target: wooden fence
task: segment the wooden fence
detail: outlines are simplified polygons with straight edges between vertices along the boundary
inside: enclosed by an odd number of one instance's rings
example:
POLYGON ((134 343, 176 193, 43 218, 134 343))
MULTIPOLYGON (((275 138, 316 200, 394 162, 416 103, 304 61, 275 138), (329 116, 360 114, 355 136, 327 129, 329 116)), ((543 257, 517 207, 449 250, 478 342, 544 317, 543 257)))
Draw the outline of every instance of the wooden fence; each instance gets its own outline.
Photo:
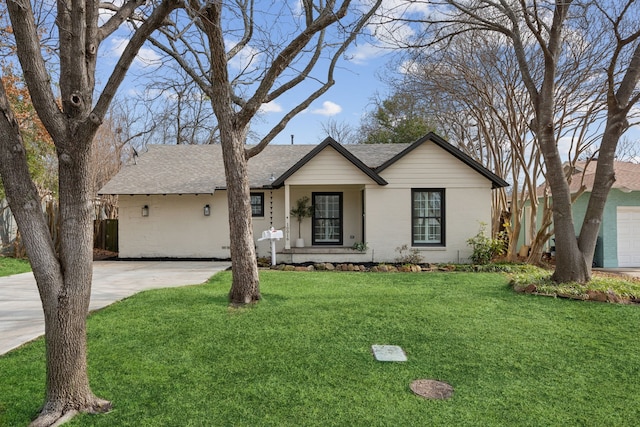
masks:
MULTIPOLYGON (((5 255, 20 257, 25 257, 26 255, 21 239, 20 233, 16 225, 10 210, 5 201, 0 201, 0 252, 5 255)), ((118 252, 118 219, 100 219, 94 221, 94 248, 114 252, 118 252)), ((59 241, 59 209, 57 201, 53 199, 43 201, 43 210, 54 245, 58 249, 59 241)), ((110 215, 114 215, 117 210, 108 205, 112 209, 105 209, 105 203, 100 204, 96 204, 96 210, 98 215, 100 209, 107 210, 110 215)))
POLYGON ((118 219, 105 219, 103 220, 98 220, 94 221, 94 248, 106 250, 113 252, 118 252, 118 219))

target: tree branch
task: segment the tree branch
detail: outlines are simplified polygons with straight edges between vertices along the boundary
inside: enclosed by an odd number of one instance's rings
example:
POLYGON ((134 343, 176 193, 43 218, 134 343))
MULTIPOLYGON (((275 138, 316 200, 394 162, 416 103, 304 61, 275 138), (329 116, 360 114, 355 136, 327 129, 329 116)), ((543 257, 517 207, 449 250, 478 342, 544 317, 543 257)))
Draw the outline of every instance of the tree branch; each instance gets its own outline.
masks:
POLYGON ((7 5, 16 41, 22 48, 17 51, 18 56, 34 107, 46 128, 54 140, 65 132, 64 118, 57 104, 51 88, 51 78, 48 73, 38 40, 38 30, 34 20, 33 11, 29 0, 8 0, 7 5))
POLYGON ((121 6, 119 8, 112 3, 100 3, 100 9, 113 11, 116 13, 104 23, 99 29, 97 35, 97 44, 99 44, 105 39, 119 28, 124 21, 132 17, 136 9, 146 3, 146 0, 129 0, 121 6))
MULTIPOLYGON (((329 88, 335 84, 334 71, 338 61, 345 51, 351 45, 382 3, 382 0, 378 0, 365 15, 359 20, 350 33, 348 37, 334 54, 328 69, 326 83, 285 115, 269 132, 258 144, 245 152, 248 159, 260 153, 286 126, 293 117, 306 108, 315 100, 328 91, 329 88)), ((280 94, 285 92, 296 85, 283 89, 285 85, 275 91, 280 94)), ((275 96, 270 98, 274 100, 275 96)))
POLYGON ((269 91, 273 86, 276 80, 315 35, 327 27, 345 16, 351 0, 345 0, 337 11, 335 12, 327 6, 323 9, 317 19, 308 26, 292 41, 281 51, 268 69, 255 92, 242 109, 237 116, 237 124, 242 127, 249 122, 258 110, 267 96, 269 91))
POLYGON ((163 0, 161 4, 155 9, 151 15, 141 26, 132 37, 118 61, 101 94, 92 113, 90 118, 93 125, 97 127, 106 113, 111 101, 114 97, 117 89, 123 80, 125 75, 138 52, 151 33, 159 27, 163 22, 165 17, 173 10, 179 7, 181 3, 180 0, 163 0))

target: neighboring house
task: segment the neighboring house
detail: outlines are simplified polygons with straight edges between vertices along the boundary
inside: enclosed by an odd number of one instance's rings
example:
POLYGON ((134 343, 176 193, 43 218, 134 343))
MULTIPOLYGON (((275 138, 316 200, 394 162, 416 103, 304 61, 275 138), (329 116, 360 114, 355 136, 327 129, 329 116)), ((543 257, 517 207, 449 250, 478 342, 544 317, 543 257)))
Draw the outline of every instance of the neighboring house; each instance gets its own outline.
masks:
MULTIPOLYGON (((609 193, 603 214, 594 256, 594 266, 611 268, 618 267, 640 267, 640 164, 616 161, 613 166, 616 179, 609 193)), ((587 162, 577 162, 571 174, 570 190, 572 195, 584 190, 573 203, 572 210, 576 234, 578 235, 585 215, 595 176, 597 160, 587 162)), ((520 244, 530 245, 531 240, 529 221, 529 211, 526 206, 522 226, 523 232, 520 237, 520 244)), ((543 197, 544 185, 538 188, 538 197, 543 197)), ((552 240, 549 245, 554 245, 552 240)))
MULTIPOLYGON (((465 241, 478 233, 480 222, 491 223, 492 189, 507 186, 506 182, 436 135, 431 133, 412 144, 341 145, 329 137, 318 145, 268 145, 263 152, 249 160, 249 175, 254 233, 258 256, 269 256, 270 242, 257 241, 270 226, 284 231, 284 238, 276 243, 278 262, 393 262, 399 255, 397 248, 403 245, 418 250, 426 262, 467 262, 472 251, 465 241), (296 201, 305 196, 310 198, 315 214, 302 222, 302 235, 307 247, 294 247, 298 234, 298 223, 289 213, 296 201), (369 248, 363 253, 351 249, 354 244, 366 242, 369 248)), ((153 145, 132 164, 125 167, 100 190, 100 194, 119 194, 119 258, 226 258, 230 257, 226 184, 220 145, 153 145)))

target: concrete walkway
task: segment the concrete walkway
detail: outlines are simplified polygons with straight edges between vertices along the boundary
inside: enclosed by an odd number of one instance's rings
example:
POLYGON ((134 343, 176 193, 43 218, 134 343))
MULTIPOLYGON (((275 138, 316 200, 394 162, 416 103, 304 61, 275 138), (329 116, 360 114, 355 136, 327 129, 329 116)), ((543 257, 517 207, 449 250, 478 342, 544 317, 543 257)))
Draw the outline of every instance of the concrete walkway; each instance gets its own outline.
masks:
MULTIPOLYGON (((92 290, 90 310, 101 308, 132 295, 143 290, 203 283, 216 273, 230 267, 230 262, 194 261, 94 261, 92 290)), ((44 334, 44 317, 33 273, 25 273, 6 277, 0 277, 0 356, 13 349, 44 334)))

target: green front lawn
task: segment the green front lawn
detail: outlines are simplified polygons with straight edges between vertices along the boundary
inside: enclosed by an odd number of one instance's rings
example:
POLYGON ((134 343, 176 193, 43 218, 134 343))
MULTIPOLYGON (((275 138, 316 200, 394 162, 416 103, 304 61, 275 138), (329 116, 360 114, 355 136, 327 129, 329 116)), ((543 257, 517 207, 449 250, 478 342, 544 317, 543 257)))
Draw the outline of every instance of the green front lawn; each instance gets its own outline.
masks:
MULTIPOLYGON (((90 373, 94 393, 115 403, 111 414, 76 417, 69 426, 544 426, 633 426, 640 420, 640 307, 550 298, 514 293, 505 275, 486 273, 292 273, 265 271, 261 273, 263 301, 251 309, 231 309, 226 305, 231 273, 220 273, 205 285, 145 292, 93 314, 89 319, 90 373), (408 388, 412 380, 430 378, 448 382, 456 389, 452 400, 428 401, 414 395, 408 388), (408 355, 407 363, 376 362, 369 349, 372 344, 400 345, 408 355)), ((0 358, 0 425, 25 426, 37 412, 44 393, 44 348, 42 339, 0 358)))
POLYGON ((25 259, 21 259, 9 257, 0 257, 0 276, 6 276, 23 273, 31 271, 31 267, 29 261, 25 259))

